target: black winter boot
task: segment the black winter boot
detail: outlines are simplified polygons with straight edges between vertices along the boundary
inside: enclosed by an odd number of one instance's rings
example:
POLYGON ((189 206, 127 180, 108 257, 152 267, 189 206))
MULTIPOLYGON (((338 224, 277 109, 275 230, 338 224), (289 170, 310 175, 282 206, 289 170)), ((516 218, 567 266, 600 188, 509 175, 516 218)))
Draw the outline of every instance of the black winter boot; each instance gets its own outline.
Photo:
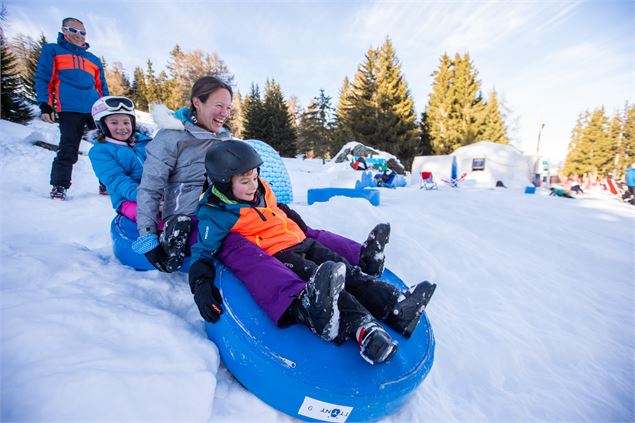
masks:
POLYGON ((383 273, 384 267, 384 261, 385 257, 384 253, 385 245, 389 242, 390 230, 390 223, 380 223, 370 233, 366 241, 363 243, 360 254, 360 260, 359 267, 366 273, 370 275, 379 277, 383 273))
POLYGON ((390 336, 381 325, 374 321, 361 326, 356 333, 356 339, 360 348, 360 354, 365 360, 371 364, 377 364, 389 361, 397 351, 398 347, 397 343, 392 340, 390 336))
POLYGON ((424 311, 436 288, 436 284, 425 281, 417 285, 412 292, 404 292, 405 298, 401 299, 394 305, 392 310, 385 319, 386 324, 391 328, 400 333, 406 338, 410 338, 417 326, 424 311))
POLYGON ((188 238, 191 232, 192 224, 191 217, 186 215, 176 215, 169 219, 166 223, 163 231, 160 236, 160 243, 167 255, 165 263, 166 270, 169 272, 174 272, 182 267, 185 256, 185 251, 188 238))
POLYGON ((302 301, 302 305, 305 312, 302 317, 305 324, 326 341, 332 341, 337 337, 339 330, 339 322, 340 318, 338 306, 338 302, 340 293, 344 287, 346 270, 345 264, 328 261, 319 266, 307 284, 307 288, 300 297, 302 301))
POLYGON ((62 186, 52 186, 52 188, 50 192, 50 197, 53 199, 58 200, 62 200, 62 201, 66 199, 67 192, 67 188, 66 188, 62 186))

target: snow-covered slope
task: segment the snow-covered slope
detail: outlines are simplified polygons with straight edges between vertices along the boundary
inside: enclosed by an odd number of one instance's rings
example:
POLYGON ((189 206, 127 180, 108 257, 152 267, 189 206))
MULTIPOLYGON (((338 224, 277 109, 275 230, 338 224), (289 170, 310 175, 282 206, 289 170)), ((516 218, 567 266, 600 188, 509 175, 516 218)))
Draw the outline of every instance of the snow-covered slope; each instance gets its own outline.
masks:
MULTIPOLYGON (((377 221, 391 221, 392 237, 387 249, 387 265, 411 285, 426 278, 440 285, 427 311, 437 339, 436 361, 430 375, 400 412, 386 420, 392 422, 467 421, 634 421, 635 322, 634 273, 635 208, 594 192, 575 200, 523 194, 522 189, 445 188, 435 191, 418 190, 416 186, 382 191, 381 207, 374 207, 365 201, 342 197, 306 206, 307 188, 348 184, 360 176, 351 169, 323 166, 319 160, 285 159, 294 185, 295 208, 311 224, 361 241, 377 221)), ((109 227, 113 215, 108 198, 97 195, 97 181, 85 156, 75 166, 70 198, 65 203, 48 199, 48 180, 53 153, 24 141, 34 129, 55 141, 55 127, 39 122, 27 128, 0 120, 0 235, 1 384, 0 421, 214 421, 291 421, 244 390, 220 364, 216 347, 207 339, 184 274, 167 275, 156 272, 136 272, 120 265, 112 255, 109 227)))

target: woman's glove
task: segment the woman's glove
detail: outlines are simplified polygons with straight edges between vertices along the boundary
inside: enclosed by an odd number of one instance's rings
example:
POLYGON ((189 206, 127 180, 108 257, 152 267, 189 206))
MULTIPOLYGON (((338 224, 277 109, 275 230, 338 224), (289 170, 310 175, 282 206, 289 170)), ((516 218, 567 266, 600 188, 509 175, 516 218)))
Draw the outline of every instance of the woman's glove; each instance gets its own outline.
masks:
POLYGON ((194 295, 194 300, 202 317, 207 321, 215 324, 219 319, 222 312, 221 306, 223 301, 220 292, 214 283, 215 271, 214 265, 208 260, 198 260, 190 267, 189 274, 189 282, 191 291, 194 295))
POLYGON ((145 255, 148 261, 158 270, 162 272, 171 273, 167 270, 165 263, 167 259, 167 255, 159 243, 158 236, 152 232, 139 237, 132 244, 132 248, 136 253, 145 255))

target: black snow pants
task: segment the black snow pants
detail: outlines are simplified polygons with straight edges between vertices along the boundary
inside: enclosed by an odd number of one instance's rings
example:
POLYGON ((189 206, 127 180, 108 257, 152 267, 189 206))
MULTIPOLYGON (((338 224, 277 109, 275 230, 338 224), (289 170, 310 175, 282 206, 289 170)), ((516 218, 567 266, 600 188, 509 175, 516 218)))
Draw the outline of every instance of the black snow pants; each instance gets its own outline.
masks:
MULTIPOLYGON (((341 262, 346 265, 346 277, 344 290, 340 293, 338 304, 340 315, 340 324, 338 336, 334 340, 335 344, 340 344, 349 338, 354 338, 356 330, 362 325, 375 319, 384 320, 401 294, 400 290, 391 284, 372 277, 362 272, 358 267, 350 265, 348 261, 314 239, 306 238, 303 242, 273 255, 304 280, 309 281, 319 265, 327 261, 341 262)), ((290 307, 291 319, 297 322, 302 322, 301 316, 297 316, 296 307, 290 307)))
POLYGON ((62 186, 68 189, 71 185, 72 167, 78 161, 79 147, 86 126, 90 129, 96 128, 90 113, 67 112, 59 112, 59 117, 60 139, 57 154, 53 161, 51 171, 50 184, 56 186, 62 186))

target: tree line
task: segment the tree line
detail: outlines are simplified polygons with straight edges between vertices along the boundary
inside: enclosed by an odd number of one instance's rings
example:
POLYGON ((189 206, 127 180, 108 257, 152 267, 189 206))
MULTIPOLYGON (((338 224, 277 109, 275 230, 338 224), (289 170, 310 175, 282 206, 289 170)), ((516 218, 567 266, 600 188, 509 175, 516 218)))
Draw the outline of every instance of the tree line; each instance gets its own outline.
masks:
POLYGON ((635 106, 627 103, 622 110, 618 110, 613 116, 608 116, 603 106, 591 111, 586 111, 578 117, 576 124, 573 129, 563 169, 564 176, 574 175, 578 176, 587 175, 594 177, 611 177, 617 179, 623 178, 626 169, 635 162, 635 106))
MULTIPOLYGON (((344 77, 336 103, 321 89, 304 109, 295 96, 285 97, 279 83, 273 78, 266 79, 263 89, 255 82, 245 96, 235 89, 232 114, 229 123, 236 137, 265 140, 284 156, 305 155, 327 158, 334 156, 345 143, 354 140, 395 155, 408 167, 415 155, 451 154, 458 147, 484 140, 509 144, 508 131, 496 89, 489 90, 487 97, 483 95, 477 70, 468 53, 441 56, 437 69, 432 72, 433 82, 424 112, 417 116, 410 90, 391 40, 387 36, 381 46, 369 48, 351 79, 344 77)), ((190 89, 196 79, 204 75, 215 75, 232 85, 234 78, 226 63, 216 54, 199 50, 185 51, 177 44, 169 53, 166 69, 157 71, 149 59, 144 68, 136 67, 130 77, 121 63, 102 60, 111 95, 122 95, 132 98, 139 110, 147 111, 152 103, 162 103, 172 110, 189 106, 190 89)), ((2 118, 23 123, 31 119, 29 104, 35 104, 34 77, 41 48, 47 41, 43 34, 36 40, 21 34, 8 43, 2 31, 2 118)), ((594 112, 577 123, 566 164, 571 172, 606 171, 606 164, 597 163, 604 141, 588 141, 578 133, 590 133, 597 125, 594 112)), ((610 154, 621 154, 620 164, 627 157, 633 158, 632 147, 626 147, 631 136, 622 130, 610 154)), ((622 129, 627 127, 628 108, 618 119, 622 129)), ((601 124, 611 134, 613 129, 601 124)), ((3 25, 7 15, 3 10, 3 25)))

